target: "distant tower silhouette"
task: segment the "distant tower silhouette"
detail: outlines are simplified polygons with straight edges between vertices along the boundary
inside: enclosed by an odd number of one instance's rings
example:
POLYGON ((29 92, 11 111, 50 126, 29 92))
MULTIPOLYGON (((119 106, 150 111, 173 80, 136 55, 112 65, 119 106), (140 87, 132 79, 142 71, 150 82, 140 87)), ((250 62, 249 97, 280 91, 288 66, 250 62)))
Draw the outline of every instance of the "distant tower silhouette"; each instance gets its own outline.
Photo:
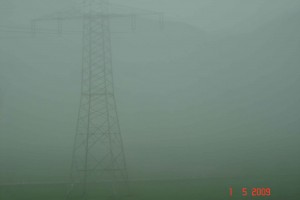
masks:
MULTIPOLYGON (((82 192, 82 197, 87 199, 88 191, 88 184, 96 183, 100 180, 110 182, 112 191, 114 196, 120 195, 120 183, 127 184, 128 178, 126 167, 125 157, 117 112, 113 83, 112 60, 110 29, 110 20, 107 8, 107 0, 96 1, 90 0, 85 2, 85 9, 86 13, 83 18, 83 39, 82 72, 81 98, 73 153, 71 175, 73 184, 78 184, 82 192)), ((75 186, 70 192, 69 196, 72 196, 73 190, 77 190, 75 186)))
MULTIPOLYGON (((76 133, 73 151, 71 171, 71 187, 67 194, 67 199, 94 199, 98 195, 99 191, 108 191, 102 188, 110 188, 110 195, 114 198, 120 198, 128 193, 128 176, 126 166, 125 156, 119 123, 114 93, 112 63, 110 23, 110 18, 123 17, 129 17, 132 21, 132 28, 135 29, 135 18, 137 14, 127 13, 123 14, 117 13, 109 13, 108 6, 108 0, 84 0, 83 6, 83 10, 70 10, 49 15, 33 20, 32 25, 33 33, 36 34, 36 23, 39 21, 56 20, 58 23, 58 33, 62 34, 62 21, 67 20, 79 19, 83 21, 83 40, 82 63, 81 93, 80 106, 78 116, 76 133)), ((159 15, 162 23, 162 13, 148 11, 138 15, 159 15)))

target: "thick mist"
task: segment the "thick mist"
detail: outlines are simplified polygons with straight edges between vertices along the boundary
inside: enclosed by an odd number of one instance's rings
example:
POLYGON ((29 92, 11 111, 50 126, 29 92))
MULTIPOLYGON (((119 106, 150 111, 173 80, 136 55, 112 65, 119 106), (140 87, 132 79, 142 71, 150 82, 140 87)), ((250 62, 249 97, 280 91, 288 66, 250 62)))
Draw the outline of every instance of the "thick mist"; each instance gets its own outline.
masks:
MULTIPOLYGON (((294 176, 299 178, 300 127, 299 62, 300 42, 299 33, 300 1, 263 0, 245 1, 232 0, 224 1, 195 0, 183 1, 176 0, 110 1, 115 4, 121 4, 139 9, 155 10, 165 12, 165 23, 163 31, 159 29, 159 20, 154 17, 137 17, 137 30, 132 31, 128 19, 112 20, 112 41, 114 82, 119 117, 127 161, 130 179, 159 179, 163 180, 217 177, 261 177, 294 176)), ((63 181, 68 179, 80 94, 82 43, 81 22, 64 22, 62 35, 55 34, 56 24, 51 22, 43 22, 37 26, 41 29, 54 29, 50 34, 40 32, 33 38, 30 32, 30 19, 74 5, 75 1, 61 0, 42 1, 0 0, 0 182, 37 181, 63 181)))

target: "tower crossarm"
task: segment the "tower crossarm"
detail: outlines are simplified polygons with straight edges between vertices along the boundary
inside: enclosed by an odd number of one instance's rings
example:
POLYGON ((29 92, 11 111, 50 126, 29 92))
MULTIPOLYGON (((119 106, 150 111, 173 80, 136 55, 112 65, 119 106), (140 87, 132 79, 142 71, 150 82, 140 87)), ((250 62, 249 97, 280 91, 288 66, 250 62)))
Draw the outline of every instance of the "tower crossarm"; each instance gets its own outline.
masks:
MULTIPOLYGON (((32 19, 32 22, 35 23, 39 21, 43 21, 62 20, 80 20, 86 18, 123 18, 143 16, 158 16, 161 20, 165 14, 162 12, 147 10, 135 9, 137 8, 127 10, 110 12, 102 12, 104 11, 100 9, 96 9, 90 10, 88 9, 83 6, 82 10, 78 8, 73 8, 49 14, 36 18, 32 19)), ((115 5, 108 5, 110 9, 111 8, 118 7, 115 5)))
POLYGON ((119 13, 112 14, 114 13, 108 14, 104 14, 98 13, 90 14, 72 13, 71 13, 68 15, 65 14, 67 13, 60 14, 62 13, 57 13, 50 15, 48 15, 38 18, 32 20, 33 22, 42 21, 61 20, 76 20, 86 18, 120 18, 136 16, 144 16, 157 15, 161 16, 164 14, 161 12, 156 12, 154 13, 148 13, 138 14, 134 13, 126 14, 117 14, 119 13))

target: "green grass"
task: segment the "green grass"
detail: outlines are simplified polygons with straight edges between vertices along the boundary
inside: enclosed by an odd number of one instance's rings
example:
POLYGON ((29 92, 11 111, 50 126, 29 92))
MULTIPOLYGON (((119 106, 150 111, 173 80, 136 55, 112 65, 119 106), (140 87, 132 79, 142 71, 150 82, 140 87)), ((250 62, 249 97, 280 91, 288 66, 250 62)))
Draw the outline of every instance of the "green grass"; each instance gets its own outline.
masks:
MULTIPOLYGON (((283 200, 298 200, 300 197, 300 188, 299 177, 278 177, 269 179, 255 178, 210 178, 190 180, 176 180, 154 181, 134 181, 130 182, 130 196, 123 197, 118 199, 131 200, 201 200, 223 200, 227 199, 238 200, 246 199, 283 200), (267 187, 271 188, 271 197, 250 197, 252 196, 243 197, 241 191, 241 187, 247 187, 249 192, 252 187, 267 187), (229 186, 233 186, 233 197, 229 196, 229 186)), ((68 185, 60 184, 55 185, 28 185, 2 186, 0 198, 2 200, 63 200, 69 187, 68 185)), ((109 185, 89 185, 89 199, 115 199, 111 194, 109 185)), ((81 191, 75 188, 75 191, 81 191)), ((75 200, 80 198, 71 198, 75 200)))

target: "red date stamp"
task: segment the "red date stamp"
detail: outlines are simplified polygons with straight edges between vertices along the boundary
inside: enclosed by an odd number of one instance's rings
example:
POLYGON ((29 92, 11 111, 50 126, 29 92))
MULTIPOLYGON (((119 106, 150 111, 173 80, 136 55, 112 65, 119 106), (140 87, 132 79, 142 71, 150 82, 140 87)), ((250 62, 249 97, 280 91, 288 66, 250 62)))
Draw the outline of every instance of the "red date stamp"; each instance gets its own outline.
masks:
MULTIPOLYGON (((241 195, 244 196, 262 197, 264 197, 271 196, 271 188, 257 187, 251 188, 249 191, 248 188, 245 187, 241 189, 241 195)), ((229 189, 229 194, 232 198, 233 194, 233 189, 231 186, 229 189)))

